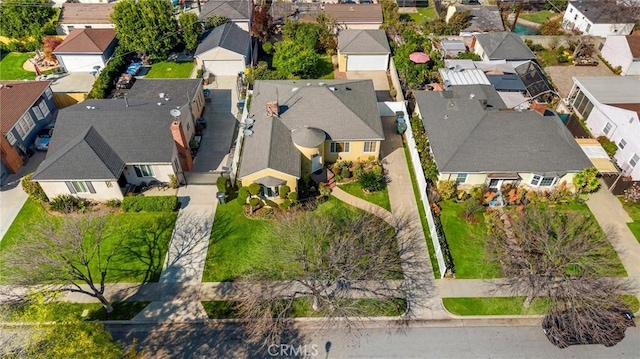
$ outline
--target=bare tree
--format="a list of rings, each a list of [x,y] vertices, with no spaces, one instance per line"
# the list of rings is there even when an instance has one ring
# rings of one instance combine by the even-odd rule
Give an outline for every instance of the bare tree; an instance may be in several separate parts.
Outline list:
[[[113,259],[125,247],[121,246],[129,231],[119,226],[117,233],[109,229],[106,223],[106,216],[88,216],[90,217],[64,218],[60,223],[48,217],[42,219],[39,225],[33,228],[25,238],[21,238],[19,250],[6,250],[1,253],[0,261],[3,265],[2,278],[6,282],[18,285],[32,286],[43,291],[64,291],[81,293],[98,299],[109,314],[114,310],[105,296],[105,281]]]
[[[612,230],[603,231],[591,217],[576,213],[547,208],[530,207],[521,213],[495,212],[488,238],[488,249],[494,260],[499,261],[504,272],[504,280],[496,282],[496,289],[501,289],[516,295],[526,295],[524,306],[529,306],[536,297],[568,298],[578,298],[601,293],[608,288],[618,288],[622,284],[619,279],[614,277],[616,262],[606,250],[610,245],[607,238],[613,236]]]
[[[357,299],[368,298],[382,299],[374,303],[397,305],[400,311],[407,309],[403,299],[409,298],[409,289],[415,290],[416,283],[428,283],[411,277],[423,272],[403,269],[417,267],[417,252],[414,245],[415,241],[397,241],[397,233],[410,227],[405,219],[386,219],[391,225],[381,218],[368,214],[349,215],[338,218],[325,214],[304,212],[286,217],[274,226],[270,253],[275,260],[255,270],[245,281],[252,288],[243,293],[238,305],[239,317],[249,319],[247,331],[252,342],[274,343],[284,334],[291,323],[292,310],[300,298],[307,298],[316,316],[324,318],[323,323],[327,325],[337,325],[349,330],[358,328],[367,313],[356,303]]]

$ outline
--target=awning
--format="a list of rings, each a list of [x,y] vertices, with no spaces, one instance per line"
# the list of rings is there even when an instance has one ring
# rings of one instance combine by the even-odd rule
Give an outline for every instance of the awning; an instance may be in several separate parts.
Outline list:
[[[594,139],[582,138],[576,138],[576,142],[578,143],[593,165],[600,173],[617,173],[619,172],[616,166],[612,163],[610,158],[606,152],[598,141]]]
[[[521,179],[519,175],[516,173],[488,173],[486,178],[493,179],[500,179],[513,180],[517,180]]]
[[[269,187],[273,187],[286,184],[286,181],[281,179],[270,176],[266,176],[258,179],[253,182],[255,182],[263,185]]]

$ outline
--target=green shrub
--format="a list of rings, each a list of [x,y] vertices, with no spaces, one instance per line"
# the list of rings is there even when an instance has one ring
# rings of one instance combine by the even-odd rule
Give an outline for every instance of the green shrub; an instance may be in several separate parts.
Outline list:
[[[202,69],[198,69],[197,72],[196,77],[198,78],[202,78],[203,76],[203,71]]]
[[[372,171],[366,171],[359,179],[359,183],[364,190],[371,192],[377,192],[383,190],[386,186],[386,179],[381,175],[377,174]]]
[[[112,199],[105,202],[105,205],[110,208],[118,208],[120,207],[122,202],[118,199]]]
[[[267,54],[271,54],[273,50],[273,43],[269,42],[265,42],[262,46],[263,51]]]
[[[340,176],[343,178],[351,178],[351,172],[348,167],[344,167],[341,169]]]
[[[251,183],[248,187],[249,193],[253,196],[257,196],[260,191],[261,187],[260,184],[256,183]]]
[[[290,192],[287,197],[287,199],[291,201],[293,203],[297,203],[298,201],[298,196],[297,192]]]
[[[290,192],[291,192],[290,187],[286,185],[282,185],[281,187],[280,185],[279,197],[282,199],[286,199]]]
[[[169,182],[168,186],[173,189],[179,188],[178,187],[178,181],[176,175],[170,174],[169,175]]]
[[[44,202],[48,202],[49,200],[47,196],[43,190],[40,184],[31,180],[33,176],[33,172],[21,178],[21,185],[24,192],[28,194],[28,196],[37,201]]]
[[[600,187],[599,180],[597,177],[598,171],[595,167],[589,167],[580,172],[576,173],[573,178],[573,183],[577,190],[581,193],[590,193],[595,191]]]
[[[556,59],[558,62],[559,63],[568,63],[569,61],[568,57],[564,54],[559,54]]]
[[[605,136],[600,136],[596,138],[600,143],[607,154],[611,157],[613,157],[617,151],[617,146],[615,143]]]
[[[172,212],[176,210],[178,206],[178,200],[177,196],[127,196],[122,202],[122,209],[126,212]]]
[[[331,193],[331,189],[325,182],[321,182],[318,188],[320,196],[325,197],[329,196]]]
[[[51,210],[62,213],[70,213],[74,211],[77,207],[78,199],[70,195],[61,195],[57,196],[50,200],[49,204]]]
[[[260,198],[254,197],[249,200],[249,205],[251,206],[252,210],[254,210],[260,207],[262,203],[262,202]]]
[[[437,189],[439,193],[443,200],[448,200],[452,198],[456,193],[456,185],[455,181],[451,180],[447,180],[449,181],[439,181],[437,185]]]
[[[125,71],[126,64],[124,51],[121,46],[117,47],[113,56],[101,71],[93,85],[93,86],[87,97],[90,99],[103,99],[108,96],[115,86],[115,81],[120,74]]]
[[[474,186],[476,187],[472,187],[469,191],[469,195],[470,193],[471,197],[481,202],[483,199],[484,194],[486,191],[486,189],[482,186]]]
[[[474,198],[469,198],[463,202],[463,212],[465,219],[469,219],[473,217],[476,213],[480,211],[483,207],[482,203]]]
[[[288,200],[290,199],[286,199],[278,205],[279,208],[285,210],[290,208],[292,204],[292,201]]]
[[[237,201],[241,204],[246,204],[247,199],[249,196],[249,191],[248,187],[240,187],[237,193]]]
[[[11,41],[5,45],[7,50],[10,52],[25,52],[25,47],[23,42],[17,40],[13,40]]]
[[[372,167],[371,171],[377,175],[383,175],[383,170],[382,166],[376,164]]]
[[[226,193],[228,186],[227,180],[225,177],[221,176],[220,178],[219,176],[216,182],[217,188],[219,192],[224,192]]]

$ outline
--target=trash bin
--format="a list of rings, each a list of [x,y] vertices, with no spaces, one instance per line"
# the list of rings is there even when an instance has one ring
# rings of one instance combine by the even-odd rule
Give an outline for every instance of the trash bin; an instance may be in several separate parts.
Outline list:
[[[219,204],[224,204],[225,202],[226,193],[224,192],[218,192],[217,191],[216,196],[218,200]]]

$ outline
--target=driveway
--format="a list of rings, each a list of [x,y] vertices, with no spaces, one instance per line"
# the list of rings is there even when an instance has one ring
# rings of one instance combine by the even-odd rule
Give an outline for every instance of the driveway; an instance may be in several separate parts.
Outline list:
[[[374,88],[378,102],[393,101],[389,93],[390,89],[389,83],[386,71],[348,71],[346,73],[347,79],[352,80],[360,80],[369,79],[373,80]]]
[[[572,77],[589,76],[614,76],[613,72],[605,65],[601,62],[596,66],[552,66],[544,68],[544,70],[550,78],[563,98],[566,98],[570,91],[573,85]]]
[[[207,126],[203,134],[199,150],[196,156],[192,172],[205,172],[220,171],[222,166],[227,166],[228,156],[234,137],[236,127],[238,122],[236,117],[237,111],[236,105],[238,98],[235,75],[226,77],[216,77],[215,82],[204,87],[211,91],[212,102],[207,102],[205,108],[203,116],[207,121]]]

